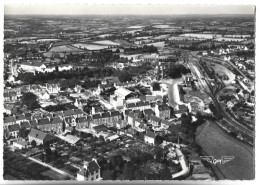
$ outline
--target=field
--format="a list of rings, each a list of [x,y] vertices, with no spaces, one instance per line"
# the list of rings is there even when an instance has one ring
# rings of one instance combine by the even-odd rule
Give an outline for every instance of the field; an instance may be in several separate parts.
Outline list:
[[[91,42],[94,44],[105,45],[119,45],[121,44],[108,40],[102,40],[100,41]]]
[[[72,44],[74,42],[66,41],[60,41],[53,43],[52,46],[53,47],[59,46]]]
[[[62,45],[60,46],[53,47],[48,51],[51,52],[68,52],[66,53],[73,52],[78,52],[82,51],[82,50],[69,45]]]
[[[48,177],[53,180],[67,180],[70,178],[57,172],[50,169],[50,170],[45,171],[40,174],[43,176]]]
[[[155,25],[152,27],[157,28],[169,28],[171,26],[167,25]]]
[[[37,42],[44,42],[57,41],[61,39],[38,39]]]
[[[217,126],[216,123],[211,122],[207,122],[199,127],[196,134],[196,141],[202,148],[206,155],[210,156],[214,156],[214,158],[219,159],[223,156],[234,156],[234,159],[224,164],[217,164],[213,169],[217,169],[219,176],[223,176],[219,179],[238,180],[249,180],[254,179],[255,175],[254,168],[254,152],[252,147],[241,142],[226,133]]]
[[[108,37],[114,35],[112,34],[103,34],[98,36],[99,38],[103,38]]]
[[[153,38],[154,39],[165,39],[171,36],[168,34],[165,35],[161,35]]]
[[[167,39],[171,40],[175,40],[179,41],[188,40],[206,40],[202,38],[193,38],[195,37],[191,38],[182,36],[177,37],[179,36],[173,36]]]
[[[124,40],[120,40],[118,39],[114,41],[120,44],[120,46],[125,47],[135,47],[138,45],[130,43]]]
[[[149,45],[153,45],[154,46],[159,50],[163,49],[163,48],[165,44],[164,40],[163,42],[158,42],[146,44]]]
[[[135,25],[137,26],[132,26],[126,27],[129,29],[139,29],[144,27],[146,26],[141,26]]]
[[[79,48],[91,50],[101,50],[109,47],[102,45],[89,44],[81,43],[76,43],[78,44],[73,44],[73,46],[76,46],[74,47]]]

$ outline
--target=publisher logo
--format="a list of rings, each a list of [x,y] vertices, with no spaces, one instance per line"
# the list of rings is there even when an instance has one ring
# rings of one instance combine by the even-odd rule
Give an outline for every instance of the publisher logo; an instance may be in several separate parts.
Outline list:
[[[224,164],[234,159],[234,156],[222,156],[222,157],[218,159],[219,158],[214,158],[214,156],[200,156],[202,159],[214,165],[220,164]]]

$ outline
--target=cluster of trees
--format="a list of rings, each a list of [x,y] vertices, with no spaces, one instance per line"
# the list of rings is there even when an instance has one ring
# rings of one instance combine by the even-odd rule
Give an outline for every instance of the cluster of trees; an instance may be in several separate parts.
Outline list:
[[[74,109],[77,108],[73,105],[70,104],[72,103],[69,103],[67,104],[50,105],[43,108],[45,110],[49,112],[53,112],[54,110],[54,112],[58,111],[62,111],[70,109]]]
[[[212,112],[214,116],[217,120],[221,120],[223,117],[220,113],[216,108],[213,103],[210,103],[209,106],[210,111]]]
[[[101,174],[104,180],[171,180],[171,173],[167,165],[157,161],[154,159],[152,154],[146,152],[142,152],[140,151],[138,152],[133,152],[134,154],[128,162],[124,160],[123,159],[121,155],[118,155],[112,156],[109,162],[106,159],[102,158],[99,159],[98,162],[101,167]]]
[[[49,81],[57,80],[62,79],[66,79],[66,80],[75,78],[76,79],[80,80],[92,78],[94,77],[99,78],[110,76],[114,74],[114,69],[110,68],[106,68],[102,69],[98,68],[99,69],[91,69],[90,71],[87,67],[80,71],[67,71],[57,72],[59,71],[48,73],[38,73],[35,75],[31,73],[19,73],[18,77],[17,78],[22,81],[26,84],[33,84],[33,83],[37,84],[41,83],[45,83]]]
[[[169,77],[174,79],[176,78],[180,78],[181,76],[191,72],[190,69],[186,68],[184,65],[180,64],[172,64],[166,71],[166,73]]]
[[[254,58],[255,56],[255,51],[253,50],[244,51],[242,50],[243,51],[238,51],[237,50],[236,55],[239,57]]]
[[[49,162],[57,160],[60,156],[58,152],[55,150],[52,152],[52,150],[48,147],[44,149],[44,153],[41,153],[39,157],[41,158],[39,159],[43,162]]]
[[[97,87],[97,84],[101,82],[98,80],[90,80],[90,78],[101,78],[111,76],[114,74],[114,70],[110,68],[96,69],[90,70],[87,68],[83,69],[85,70],[79,71],[66,71],[60,72],[44,73],[40,73],[36,75],[35,75],[31,73],[19,73],[18,78],[20,80],[24,82],[24,84],[31,84],[52,83],[60,83],[62,89],[63,88],[70,88],[80,84],[85,88]],[[84,83],[81,83],[82,80],[84,80]]]
[[[124,71],[119,71],[117,75],[118,75],[118,78],[120,82],[132,81],[132,75],[127,71],[129,70],[122,70]]]
[[[127,48],[126,47],[125,52],[130,52],[130,53],[134,52],[139,53],[158,53],[158,50],[155,46],[151,45],[147,46],[149,45],[144,45],[143,47],[133,48]]]
[[[28,93],[24,93],[22,94],[21,103],[21,107],[26,106],[27,109],[29,110],[33,110],[37,108],[40,108],[40,103],[39,105],[38,99],[36,95],[30,92],[26,92]]]

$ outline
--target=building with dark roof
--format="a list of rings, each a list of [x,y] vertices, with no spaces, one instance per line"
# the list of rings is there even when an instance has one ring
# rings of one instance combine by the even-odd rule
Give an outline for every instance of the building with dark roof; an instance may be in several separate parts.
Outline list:
[[[172,123],[166,120],[162,120],[161,124],[161,128],[162,127],[165,129],[169,128],[172,124],[170,124]]]
[[[150,120],[150,117],[153,115],[155,115],[155,112],[151,109],[147,109],[143,110],[144,117],[146,120]]]
[[[24,122],[21,122],[20,125],[21,128],[30,129],[31,127],[30,122],[28,121]]]
[[[29,134],[28,133],[28,138],[29,142],[32,142],[33,140],[37,142],[36,143],[37,145],[44,144],[48,142],[50,142],[54,140],[55,138],[52,136],[46,133],[39,130],[33,129],[32,128]]]
[[[78,118],[76,120],[76,129],[82,129],[89,128],[90,124],[90,123],[92,120],[91,116],[86,116],[88,117],[84,117]]]
[[[55,118],[47,118],[36,120],[36,125],[37,129],[41,130],[42,131],[53,132],[58,134],[62,132],[63,131],[62,127],[63,123],[63,120],[62,119],[58,117],[53,117]],[[69,118],[64,118],[67,119],[71,119]]]
[[[92,130],[96,131],[94,132],[98,134],[99,132],[103,131],[103,132],[108,130],[106,126],[102,125],[99,125],[92,128],[94,129]]]
[[[170,119],[171,118],[171,114],[170,114],[171,112],[170,107],[166,104],[156,104],[155,107],[155,115],[158,117],[162,118],[164,120]]]
[[[153,145],[155,144],[155,140],[156,134],[154,132],[148,131],[147,132],[144,136],[144,139],[145,143]]]
[[[9,136],[11,136],[17,138],[19,133],[20,127],[20,125],[18,124],[12,124],[14,125],[10,125],[8,126],[8,130]]]
[[[79,171],[77,174],[77,180],[80,181],[98,181],[102,180],[101,176],[100,175],[100,167],[98,163],[97,164],[97,160],[93,159],[91,160],[93,161],[84,161],[82,169],[81,167]]]
[[[150,119],[150,123],[151,123],[153,127],[160,127],[161,125],[161,123],[162,119],[158,117],[154,116],[151,116]]]
[[[98,114],[93,114],[92,116],[93,124],[97,125],[101,125],[102,123],[102,116],[99,112]]]

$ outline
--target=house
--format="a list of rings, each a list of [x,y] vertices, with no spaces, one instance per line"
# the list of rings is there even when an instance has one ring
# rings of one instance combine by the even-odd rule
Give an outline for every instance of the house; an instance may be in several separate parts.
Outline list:
[[[13,146],[19,149],[22,149],[27,147],[27,143],[25,141],[17,140],[19,141],[14,141],[13,144]]]
[[[144,118],[144,119],[149,120],[151,119],[149,118],[153,115],[155,115],[155,112],[151,109],[145,109],[143,110]]]
[[[166,120],[162,120],[161,123],[161,127],[165,129],[167,129],[172,125],[171,122],[170,122]]]
[[[75,117],[76,115],[73,109],[69,109],[71,110],[65,110],[63,113],[64,118]]]
[[[98,181],[102,179],[100,175],[100,168],[99,164],[98,164],[96,159],[92,159],[92,161],[84,161],[82,169],[81,167],[79,171],[77,174],[77,180],[80,181]]]
[[[100,106],[95,106],[97,107],[92,107],[92,114],[103,113],[104,111],[104,109]]]
[[[115,89],[114,95],[120,96],[121,97],[125,100],[129,99],[130,98],[136,97],[136,95],[131,91],[123,87],[119,87],[116,91]]]
[[[155,110],[155,114],[158,118],[159,117],[164,120],[170,119],[171,114],[170,116],[170,114],[171,110],[170,112],[170,107],[166,104],[162,104],[160,105],[156,104],[155,107],[154,112]]]
[[[44,144],[48,142],[50,142],[54,140],[55,138],[52,136],[46,133],[39,130],[33,129],[31,129],[30,133],[28,135],[28,139],[30,143],[34,140],[34,142],[35,140],[37,145]]]
[[[101,125],[102,123],[102,116],[99,112],[98,114],[93,114],[92,116],[93,124],[96,125]]]
[[[81,109],[74,109],[74,113],[76,119],[77,118],[83,117],[86,113]]]
[[[45,86],[46,84],[46,89],[49,94],[58,94],[60,91],[60,84],[52,84],[46,83]]]
[[[85,90],[84,89],[82,86],[78,85],[77,84],[74,88],[74,90],[76,93],[80,93]]]
[[[95,134],[97,134],[101,132],[106,132],[108,130],[106,126],[102,125],[98,125],[98,126],[93,127],[93,130]]]
[[[102,124],[106,126],[111,127],[113,126],[113,123],[111,121],[111,113],[109,112],[105,112],[101,114],[102,116]]]
[[[124,83],[118,82],[120,83],[114,83],[114,87],[118,89],[119,88],[127,88],[136,86],[138,83],[139,82],[134,81],[130,81],[129,83],[128,81]]]
[[[31,126],[29,121],[24,121],[26,122],[21,122],[20,125],[21,128],[25,128],[26,130],[30,130]]]
[[[68,118],[64,118],[65,128],[70,127],[76,127],[77,122],[76,124],[76,118],[72,117],[66,117]]]
[[[154,132],[148,131],[147,132],[144,136],[144,142],[148,144],[155,145],[155,138],[156,136]]]
[[[136,117],[134,113],[135,112],[130,112],[132,113],[129,113],[127,117],[127,122],[129,126],[130,124],[133,128]]]
[[[135,127],[133,127],[136,131],[141,132],[145,131],[144,127],[145,128],[144,122],[140,119],[138,117],[135,121],[134,126]]]
[[[121,119],[122,119],[121,113],[118,111],[111,111],[111,121],[114,125],[116,123]]]
[[[89,116],[86,117],[76,118],[76,129],[84,129],[89,127],[91,119],[93,119]]]
[[[151,108],[151,106],[149,102],[147,101],[143,102],[145,101],[141,101],[134,103],[130,103],[126,105],[126,108],[129,109],[135,110],[139,110],[144,111],[142,110],[147,109]]]
[[[8,125],[8,130],[9,136],[17,138],[19,133],[20,127],[20,125],[18,124],[14,124],[9,126]]]
[[[16,123],[16,117],[14,116],[10,116],[8,117],[4,117],[4,126],[5,128],[10,125],[12,125]]]
[[[152,124],[153,128],[157,128],[161,126],[161,123],[162,119],[158,117],[155,116],[151,116],[150,119],[150,123]]]
[[[188,107],[186,105],[182,104],[177,106],[177,110],[174,110],[174,114],[181,114],[189,112],[188,111]]]
[[[60,133],[63,131],[62,127],[63,123],[62,119],[58,118],[45,118],[37,120],[36,119],[37,125],[36,127],[40,130],[43,131],[51,132]]]
[[[126,110],[122,111],[123,115],[123,118],[126,122],[128,120],[128,116],[132,111],[132,109],[124,109]]]

